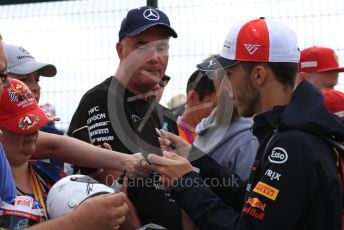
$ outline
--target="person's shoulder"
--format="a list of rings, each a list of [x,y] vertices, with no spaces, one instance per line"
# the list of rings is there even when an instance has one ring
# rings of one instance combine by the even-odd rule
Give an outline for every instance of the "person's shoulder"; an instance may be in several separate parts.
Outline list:
[[[106,79],[100,83],[96,85],[87,91],[84,95],[84,97],[91,94],[100,93],[105,92],[106,94],[109,88],[112,77],[110,77]]]
[[[289,129],[291,130],[281,131],[277,131],[276,138],[277,139],[281,141],[295,143],[305,145],[311,145],[310,143],[316,140],[320,139],[320,137],[314,134],[310,133],[309,132],[296,129]]]
[[[164,116],[170,117],[171,118],[175,118],[171,110],[164,106],[159,103],[157,103],[157,106],[161,108],[163,112]]]
[[[337,169],[334,151],[322,137],[311,133],[298,130],[288,130],[290,131],[283,132],[276,138],[276,142],[269,149],[266,155],[266,162],[276,168],[277,167],[284,172],[288,172],[290,176],[291,174],[298,175],[302,174],[308,180],[317,180],[319,184],[327,185],[337,179]]]
[[[170,112],[172,111],[158,102],[156,101],[157,106],[164,110],[166,110]]]
[[[81,103],[87,99],[91,99],[92,98],[98,100],[99,100],[98,96],[99,97],[106,95],[107,95],[110,84],[113,77],[109,77],[102,82],[93,87],[86,92],[83,96],[80,101]]]
[[[251,118],[238,117],[235,121],[242,125],[249,126],[251,129],[251,127],[253,124],[253,119]]]
[[[253,123],[252,119],[248,118],[238,117],[240,118],[235,119],[229,124],[228,129],[227,131],[232,132],[236,134],[244,133],[248,133],[252,136],[254,136],[251,130],[252,128]]]
[[[290,129],[292,130],[281,131],[277,131],[272,138],[272,141],[274,138],[276,142],[280,144],[284,144],[288,146],[295,147],[295,145],[299,145],[299,147],[306,146],[310,145],[309,144],[310,134],[307,133],[299,130],[294,130]]]
[[[287,130],[289,131],[279,132],[277,135],[273,145],[272,154],[274,151],[281,152],[279,151],[285,152],[293,159],[299,161],[307,162],[311,163],[318,162],[322,160],[324,156],[330,154],[324,154],[324,152],[330,152],[331,150],[324,140],[320,136],[307,132],[299,130]]]

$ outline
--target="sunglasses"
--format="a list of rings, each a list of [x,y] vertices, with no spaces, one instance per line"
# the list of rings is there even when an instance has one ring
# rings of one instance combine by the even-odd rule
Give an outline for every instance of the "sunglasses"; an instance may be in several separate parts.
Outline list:
[[[164,76],[159,82],[159,84],[161,87],[165,87],[167,85],[171,78],[169,76],[165,75]]]

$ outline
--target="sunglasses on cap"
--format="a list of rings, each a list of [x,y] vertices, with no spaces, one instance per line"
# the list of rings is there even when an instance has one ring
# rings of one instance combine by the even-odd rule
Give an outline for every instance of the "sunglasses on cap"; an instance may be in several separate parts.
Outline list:
[[[165,75],[164,76],[159,82],[159,84],[161,87],[165,87],[167,85],[171,78],[169,76]]]

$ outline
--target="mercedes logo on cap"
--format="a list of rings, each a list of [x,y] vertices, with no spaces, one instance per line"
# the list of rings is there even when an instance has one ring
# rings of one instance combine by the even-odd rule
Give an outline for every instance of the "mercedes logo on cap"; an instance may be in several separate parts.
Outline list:
[[[144,18],[147,18],[145,19],[156,21],[154,20],[159,20],[160,17],[157,11],[153,9],[146,9],[143,13]]]
[[[21,47],[19,47],[19,50],[24,53],[29,54],[29,52],[23,48]]]

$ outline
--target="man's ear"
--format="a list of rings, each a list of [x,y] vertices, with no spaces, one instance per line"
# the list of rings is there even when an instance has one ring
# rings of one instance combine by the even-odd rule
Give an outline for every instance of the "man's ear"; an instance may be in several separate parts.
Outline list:
[[[263,65],[256,65],[252,71],[252,80],[253,80],[255,85],[258,86],[260,86],[265,83],[265,82],[267,78],[267,67]]]
[[[119,59],[122,60],[123,54],[123,44],[121,42],[117,42],[116,44],[116,48]]]
[[[188,106],[192,106],[199,103],[199,97],[198,93],[194,90],[190,90],[188,93],[187,98],[187,104]]]

